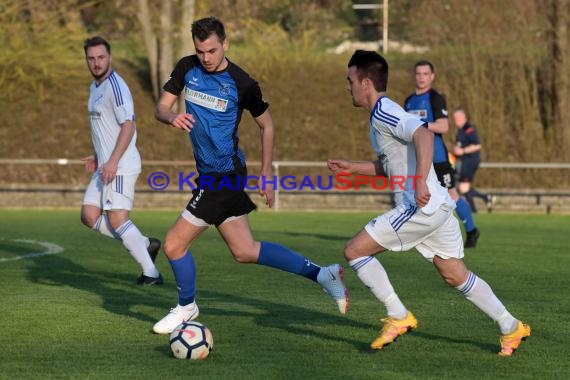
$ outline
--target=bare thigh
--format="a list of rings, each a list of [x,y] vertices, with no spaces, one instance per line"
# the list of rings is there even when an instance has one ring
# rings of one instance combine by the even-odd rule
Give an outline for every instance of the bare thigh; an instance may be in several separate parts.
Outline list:
[[[247,215],[243,215],[243,216],[221,224],[218,228],[220,234],[226,243],[235,260],[241,263],[256,263],[258,260],[260,249],[260,243],[254,240]]]

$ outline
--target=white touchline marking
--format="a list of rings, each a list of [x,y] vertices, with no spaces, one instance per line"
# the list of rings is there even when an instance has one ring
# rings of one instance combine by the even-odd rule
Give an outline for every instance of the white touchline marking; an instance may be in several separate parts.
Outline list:
[[[43,252],[32,252],[17,256],[9,258],[0,258],[0,262],[12,261],[31,258],[48,255],[60,253],[64,251],[64,248],[56,244],[48,242],[32,240],[24,239],[11,239],[9,241],[39,245],[47,249]],[[1,240],[5,239],[0,239]]]

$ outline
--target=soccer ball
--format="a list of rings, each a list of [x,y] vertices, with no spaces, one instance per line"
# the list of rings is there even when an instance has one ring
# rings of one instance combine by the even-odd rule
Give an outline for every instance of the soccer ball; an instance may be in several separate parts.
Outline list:
[[[173,354],[176,358],[185,359],[200,360],[205,359],[213,348],[213,337],[209,329],[204,325],[195,321],[186,321],[176,327],[170,336],[170,346]]]

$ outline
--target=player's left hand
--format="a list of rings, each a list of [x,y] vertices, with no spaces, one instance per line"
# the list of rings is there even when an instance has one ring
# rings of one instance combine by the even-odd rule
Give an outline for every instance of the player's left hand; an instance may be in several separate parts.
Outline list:
[[[115,179],[118,167],[118,163],[114,163],[114,162],[109,161],[104,164],[100,168],[102,176],[103,182],[106,184],[110,183]]]
[[[425,180],[420,179],[416,181],[415,182],[415,200],[418,207],[423,207],[427,205],[431,197],[431,195],[429,191],[429,189]]]
[[[272,182],[263,180],[263,178],[271,178],[271,176],[261,175],[258,181],[258,190],[260,195],[266,198],[266,205],[271,208],[273,206],[275,199],[275,190]]]

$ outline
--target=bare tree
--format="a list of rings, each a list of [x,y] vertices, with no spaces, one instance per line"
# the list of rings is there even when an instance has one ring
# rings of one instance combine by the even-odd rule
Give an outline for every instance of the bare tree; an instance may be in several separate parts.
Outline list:
[[[181,20],[179,24],[179,36],[180,40],[178,53],[177,58],[179,59],[193,52],[193,45],[190,30],[190,26],[194,19],[195,15],[195,0],[182,0],[181,9]],[[179,97],[178,108],[180,110],[185,110],[185,101],[184,96]]]
[[[180,41],[178,53],[178,58],[185,56],[193,52],[193,45],[191,37],[190,28],[195,16],[195,0],[182,0],[181,9],[181,19],[179,25],[180,26],[179,31]]]
[[[141,26],[145,46],[148,58],[153,95],[155,99],[159,98],[162,85],[167,81],[174,65],[174,60],[190,53],[192,44],[191,38],[189,32],[189,28],[194,18],[195,0],[180,0],[177,3],[172,0],[161,0],[160,5],[159,19],[157,23],[151,15],[151,12],[148,0],[138,0],[138,4],[137,17]],[[180,25],[179,37],[180,41],[175,44],[174,25]],[[175,45],[179,46],[178,54],[175,58],[174,47]],[[155,32],[153,25],[159,25],[159,31]],[[180,14],[180,18],[174,16]],[[175,13],[175,9],[180,11]]]
[[[545,138],[560,148],[570,143],[570,131],[568,110],[570,106],[570,83],[568,78],[570,61],[568,53],[570,18],[568,14],[570,10],[569,2],[565,0],[550,0],[544,5],[547,23],[546,38],[547,54],[544,59],[541,66],[537,68],[538,91],[541,122]]]
[[[151,84],[152,86],[153,96],[157,99],[159,95],[158,79],[157,75],[158,69],[158,44],[156,35],[153,30],[152,25],[152,21],[149,9],[148,0],[138,0],[138,9],[137,16],[143,33],[143,37],[148,59]]]
[[[161,87],[167,80],[172,69],[174,57],[173,56],[173,46],[172,25],[173,21],[172,4],[172,0],[162,0],[161,4],[160,23],[160,35],[159,58],[159,65],[158,80]]]

